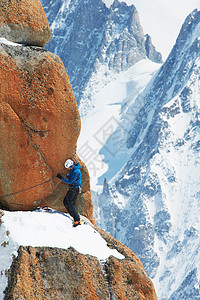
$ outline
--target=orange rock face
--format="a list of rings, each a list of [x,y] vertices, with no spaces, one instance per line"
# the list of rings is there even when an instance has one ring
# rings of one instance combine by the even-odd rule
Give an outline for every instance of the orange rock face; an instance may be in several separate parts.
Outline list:
[[[47,248],[19,247],[18,256],[14,261],[11,268],[8,273],[8,285],[5,291],[5,295],[4,300],[17,299],[35,300],[38,299],[56,299],[107,300],[111,299],[134,300],[157,300],[153,284],[147,276],[145,271],[141,263],[131,250],[127,248],[110,236],[104,233],[111,247],[115,248],[125,255],[125,259],[120,260],[112,256],[109,257],[106,262],[101,262],[95,257],[78,253],[75,249],[71,248],[65,250],[54,248]]]
[[[50,248],[45,248],[19,247],[19,255],[16,261],[13,265],[13,269],[11,275],[9,284],[5,296],[4,300],[17,299],[35,300],[60,299],[83,299],[92,299],[96,300],[101,299],[108,299],[109,294],[108,293],[105,279],[102,272],[97,258],[83,255],[73,249],[65,250]]]
[[[3,37],[11,41],[24,44],[31,45],[39,46],[43,47],[51,38],[51,34],[48,22],[42,6],[40,0],[0,0],[0,37]]]
[[[64,166],[65,160],[72,157],[75,153],[77,140],[80,132],[81,123],[77,104],[65,69],[62,62],[59,57],[41,48],[31,47],[11,46],[0,44],[0,158],[0,202],[9,209],[18,210],[30,210],[40,206],[48,206],[61,211],[66,211],[63,203],[63,199],[69,187],[55,176],[61,172],[65,177],[66,173]],[[78,196],[77,203],[80,214],[85,215],[94,225],[93,208],[91,197],[89,174],[85,166],[76,155],[74,161],[80,163],[83,180],[82,181],[82,193]]]
[[[76,101],[67,75],[64,67],[59,57],[50,53],[45,50],[31,47],[14,47],[1,44],[0,49],[0,157],[0,193],[4,203],[13,209],[31,209],[41,204],[41,199],[51,194],[60,181],[55,178],[56,174],[62,170],[66,159],[72,157],[76,149],[76,145],[80,130],[80,118]]]

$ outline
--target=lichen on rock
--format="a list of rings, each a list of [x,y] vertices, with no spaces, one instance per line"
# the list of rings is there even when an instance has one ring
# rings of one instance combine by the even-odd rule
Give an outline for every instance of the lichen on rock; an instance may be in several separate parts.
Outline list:
[[[67,191],[67,185],[60,183],[60,180],[56,178],[57,173],[64,171],[64,163],[67,158],[71,158],[75,152],[81,126],[80,117],[77,104],[71,87],[69,79],[63,64],[59,57],[41,48],[35,47],[30,47],[12,46],[0,44],[0,87],[1,89],[0,100],[0,194],[2,204],[10,209],[19,210],[28,210],[33,209],[42,204],[60,210],[65,211],[62,201]],[[78,205],[80,208],[80,213],[86,215],[92,222],[93,216],[93,210],[91,197],[88,172],[85,166],[76,155],[76,160],[78,160],[82,166],[83,178],[83,193],[79,196]]]
[[[32,47],[14,47],[0,44],[0,83],[1,89],[0,100],[0,137],[1,141],[0,148],[0,167],[1,165],[0,188],[0,196],[13,195],[4,198],[4,201],[12,208],[18,209],[35,207],[39,205],[42,198],[52,193],[60,181],[52,178],[62,169],[65,159],[72,156],[76,149],[76,145],[80,130],[80,118],[76,101],[65,69],[59,57],[45,50]],[[22,204],[19,208],[13,205]],[[46,184],[39,185],[46,182]]]
[[[10,41],[23,44],[29,45],[33,45],[43,47],[48,43],[51,37],[51,33],[47,18],[45,14],[42,6],[40,0],[33,0],[35,1],[27,0],[0,0],[0,37],[3,37]]]

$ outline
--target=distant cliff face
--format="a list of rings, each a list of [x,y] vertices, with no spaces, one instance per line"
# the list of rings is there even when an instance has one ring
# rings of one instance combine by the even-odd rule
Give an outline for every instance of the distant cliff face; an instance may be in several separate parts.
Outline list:
[[[74,156],[81,125],[78,108],[66,70],[60,58],[41,47],[29,46],[30,45],[43,45],[48,41],[50,34],[47,20],[41,6],[40,2],[18,1],[1,1],[0,12],[3,17],[3,23],[0,23],[0,35],[10,40],[27,44],[26,46],[0,43],[0,163],[0,202],[9,209],[22,210],[29,210],[41,205],[42,201],[47,205],[61,210],[65,209],[62,203],[63,198],[68,186],[62,184],[58,185],[61,181],[55,178],[56,174],[63,170],[65,160]],[[94,224],[89,182],[89,175],[84,165],[81,161],[83,176],[83,192],[79,198],[80,213],[86,215]],[[16,23],[11,25],[11,19]],[[32,18],[32,11],[34,16],[38,18]]]
[[[105,262],[101,262],[95,257],[78,253],[75,249],[71,248],[65,250],[54,248],[44,248],[20,247],[18,253],[18,257],[14,260],[8,275],[8,286],[5,291],[5,300],[16,299],[22,298],[27,300],[34,299],[90,299],[130,299],[157,300],[152,282],[147,276],[140,261],[133,253],[133,252],[104,232],[100,231],[102,235],[107,241],[110,247],[115,248],[125,256],[125,259],[120,260],[112,256]]]
[[[140,60],[147,57],[154,62],[162,63],[162,59],[161,54],[156,51],[152,44],[151,39],[145,36],[142,29],[137,11],[134,5],[128,6],[126,3],[115,0],[111,7],[107,8],[104,2],[100,0],[83,0],[79,1],[73,0],[69,1],[55,0],[51,1],[47,0],[41,0],[43,6],[48,18],[52,32],[52,41],[47,45],[47,49],[57,54],[61,57],[66,68],[78,103],[87,84],[93,72],[97,73],[102,69],[102,76],[106,76],[111,72],[116,73],[126,70]]]

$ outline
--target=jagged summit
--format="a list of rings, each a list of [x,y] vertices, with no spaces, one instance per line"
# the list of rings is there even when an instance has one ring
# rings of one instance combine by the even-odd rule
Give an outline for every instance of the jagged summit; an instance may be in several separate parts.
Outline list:
[[[158,62],[160,63],[162,62],[162,58],[161,53],[157,52],[153,44],[152,45],[152,40],[150,36],[151,35],[146,34],[145,37],[145,47],[147,55],[148,58],[152,61],[158,63]]]
[[[200,26],[199,22],[200,16],[200,11],[197,9],[195,9],[192,13],[188,15],[186,19],[181,28],[180,33],[172,50],[173,51],[179,51],[181,48],[182,50],[188,47],[197,39],[199,39],[200,35]]]
[[[101,69],[104,69],[104,76],[110,72],[118,73],[129,68],[142,59],[146,57],[156,62],[161,63],[162,59],[160,55],[151,44],[151,40],[145,37],[140,23],[138,14],[134,5],[128,6],[125,2],[114,1],[110,8],[107,8],[105,4],[101,1],[85,0],[78,1],[72,0],[66,3],[59,1],[53,1],[42,0],[43,6],[48,18],[52,32],[52,39],[47,48],[61,57],[67,69],[70,79],[78,103],[83,91],[91,76],[92,72],[97,72]]]

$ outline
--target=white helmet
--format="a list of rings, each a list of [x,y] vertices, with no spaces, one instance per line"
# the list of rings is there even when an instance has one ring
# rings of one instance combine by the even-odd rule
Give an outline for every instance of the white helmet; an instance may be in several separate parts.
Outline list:
[[[65,163],[65,168],[71,168],[74,164],[72,160],[70,159],[68,159]]]

